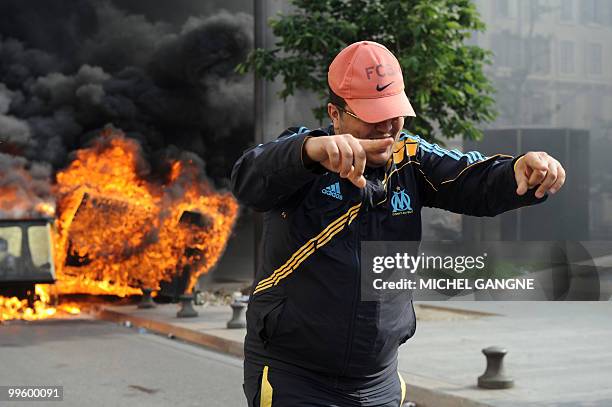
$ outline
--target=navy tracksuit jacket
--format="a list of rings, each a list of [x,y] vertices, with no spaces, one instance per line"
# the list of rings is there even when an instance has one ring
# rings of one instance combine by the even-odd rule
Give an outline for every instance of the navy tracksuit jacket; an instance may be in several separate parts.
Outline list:
[[[421,239],[421,207],[427,206],[475,216],[494,216],[508,210],[539,202],[532,189],[522,197],[517,195],[513,168],[514,158],[503,155],[485,157],[477,152],[449,151],[411,134],[403,133],[394,146],[393,156],[386,167],[365,169],[366,187],[361,189],[318,164],[312,169],[306,168],[302,160],[302,149],[306,138],[332,134],[332,126],[323,129],[289,128],[277,140],[251,148],[236,162],[232,172],[232,189],[239,202],[264,213],[263,246],[261,267],[257,272],[247,313],[246,360],[287,370],[293,366],[327,376],[370,380],[395,369],[398,347],[414,334],[416,321],[409,291],[375,302],[360,301],[360,241],[417,241]]]

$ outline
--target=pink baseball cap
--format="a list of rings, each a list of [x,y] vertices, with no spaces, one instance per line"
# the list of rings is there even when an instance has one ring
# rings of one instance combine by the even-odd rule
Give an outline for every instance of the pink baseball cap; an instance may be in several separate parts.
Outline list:
[[[401,116],[416,116],[414,111],[404,91],[404,83],[400,65],[396,57],[384,46],[378,43],[369,41],[361,41],[350,45],[343,49],[335,58],[330,65],[328,73],[328,84],[334,93],[344,99],[352,111],[365,122],[375,123]]]

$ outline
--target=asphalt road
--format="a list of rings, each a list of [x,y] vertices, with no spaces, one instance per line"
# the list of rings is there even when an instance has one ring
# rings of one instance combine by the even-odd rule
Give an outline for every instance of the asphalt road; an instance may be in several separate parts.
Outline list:
[[[29,323],[13,322],[0,325],[0,386],[55,385],[64,386],[64,400],[57,402],[0,402],[0,405],[69,407],[120,406],[180,406],[229,407],[245,405],[242,390],[242,360],[226,356],[133,328],[129,328],[106,322],[83,319],[73,320],[48,320]]]

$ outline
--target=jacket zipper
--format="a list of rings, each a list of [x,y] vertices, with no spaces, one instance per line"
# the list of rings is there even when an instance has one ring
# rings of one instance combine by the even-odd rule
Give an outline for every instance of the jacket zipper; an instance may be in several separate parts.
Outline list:
[[[355,289],[353,294],[352,305],[352,315],[349,324],[349,332],[344,363],[341,371],[340,376],[345,376],[347,372],[350,357],[352,350],[354,331],[354,326],[356,318],[358,295],[359,297],[361,271],[360,266],[360,253],[361,249],[360,244],[361,221],[358,212],[356,220],[356,246],[355,257],[357,269]],[[367,212],[367,204],[364,211]]]

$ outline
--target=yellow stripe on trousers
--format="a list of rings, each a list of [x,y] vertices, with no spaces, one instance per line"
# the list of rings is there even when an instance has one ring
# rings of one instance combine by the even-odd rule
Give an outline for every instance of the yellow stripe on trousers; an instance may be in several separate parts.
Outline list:
[[[264,366],[260,390],[260,407],[271,407],[272,405],[273,388],[268,380],[268,374],[269,366]]]
[[[398,370],[399,381],[400,379],[401,391],[401,397],[400,406],[404,403],[406,395],[406,384]]]
[[[255,294],[278,283],[282,279],[286,277],[292,272],[318,248],[326,244],[347,225],[349,225],[356,217],[362,204],[359,203],[350,208],[347,212],[335,220],[318,234],[317,236],[311,239],[296,251],[287,261],[287,262],[277,269],[268,277],[260,281],[254,291]]]

